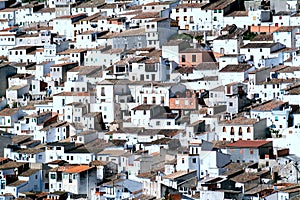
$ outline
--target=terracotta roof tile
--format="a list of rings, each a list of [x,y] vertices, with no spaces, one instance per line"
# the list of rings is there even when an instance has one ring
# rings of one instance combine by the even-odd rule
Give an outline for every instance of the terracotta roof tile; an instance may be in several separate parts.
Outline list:
[[[270,143],[272,144],[272,141],[262,140],[239,140],[233,143],[228,144],[227,147],[232,148],[230,147],[235,148],[257,148]]]
[[[252,110],[259,111],[270,111],[281,106],[285,104],[287,104],[287,102],[285,102],[278,100],[272,100],[270,101],[269,101],[265,103],[261,104],[256,107],[252,108]]]
[[[231,120],[227,120],[219,122],[219,124],[228,125],[253,125],[257,123],[258,122],[257,119],[253,119],[242,117],[238,117],[236,118],[235,118]]]

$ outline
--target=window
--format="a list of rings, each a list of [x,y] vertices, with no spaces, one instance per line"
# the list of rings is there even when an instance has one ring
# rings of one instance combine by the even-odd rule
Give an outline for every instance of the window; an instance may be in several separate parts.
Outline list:
[[[184,164],[185,160],[184,162],[184,158],[182,158],[182,164]]]
[[[155,104],[156,102],[156,97],[152,97],[152,103]]]
[[[251,132],[251,128],[249,126],[247,129],[247,133],[250,133]]]
[[[101,96],[105,96],[105,88],[103,87],[101,87]]]
[[[196,55],[192,55],[192,62],[196,62]]]
[[[186,58],[185,55],[182,55],[181,58],[181,62],[186,62]]]
[[[226,127],[224,126],[223,128],[223,132],[226,132]]]
[[[194,23],[194,21],[193,16],[190,16],[190,23]]]
[[[186,12],[187,12],[187,8],[184,8],[183,11]]]
[[[187,16],[184,16],[184,21],[187,21]]]
[[[253,149],[250,149],[250,153],[252,156],[254,152]]]
[[[196,158],[193,158],[192,161],[194,163],[196,163]]]
[[[229,102],[229,106],[232,107],[233,106],[233,102]]]
[[[186,106],[189,105],[189,100],[187,99],[184,100]]]
[[[243,130],[242,132],[242,127],[239,127],[239,136],[242,136],[242,134]]]
[[[160,125],[160,121],[156,121],[156,125],[159,126]]]
[[[234,135],[234,127],[231,127],[230,135]]]
[[[52,174],[54,173],[50,174],[50,179],[56,179],[56,174]]]
[[[278,116],[275,116],[275,121],[278,121]]]
[[[176,8],[176,12],[178,13],[179,12],[179,8]]]
[[[167,125],[170,126],[171,124],[171,122],[167,122]]]

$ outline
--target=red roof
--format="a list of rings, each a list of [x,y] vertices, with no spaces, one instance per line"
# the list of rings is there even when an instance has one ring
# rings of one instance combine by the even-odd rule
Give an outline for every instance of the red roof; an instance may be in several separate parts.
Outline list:
[[[250,148],[257,148],[269,143],[272,143],[272,141],[260,140],[239,140],[233,143],[228,144],[227,147],[233,147]]]

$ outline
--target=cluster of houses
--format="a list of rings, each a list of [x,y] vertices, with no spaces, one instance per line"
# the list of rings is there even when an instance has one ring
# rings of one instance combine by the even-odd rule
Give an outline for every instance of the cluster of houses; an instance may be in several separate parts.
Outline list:
[[[136,0],[91,0],[87,1],[65,0],[28,1],[2,0],[0,7],[0,200],[27,199],[47,200],[54,199],[71,200],[80,199],[101,200],[202,199],[271,200],[300,199],[300,153],[299,149],[300,133],[300,0],[180,0],[170,1]]]

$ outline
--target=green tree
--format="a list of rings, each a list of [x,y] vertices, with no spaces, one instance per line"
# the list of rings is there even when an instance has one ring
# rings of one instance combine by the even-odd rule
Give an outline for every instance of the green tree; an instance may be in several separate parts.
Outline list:
[[[203,35],[199,35],[195,36],[195,39],[199,42],[197,43],[201,43],[204,37]]]

